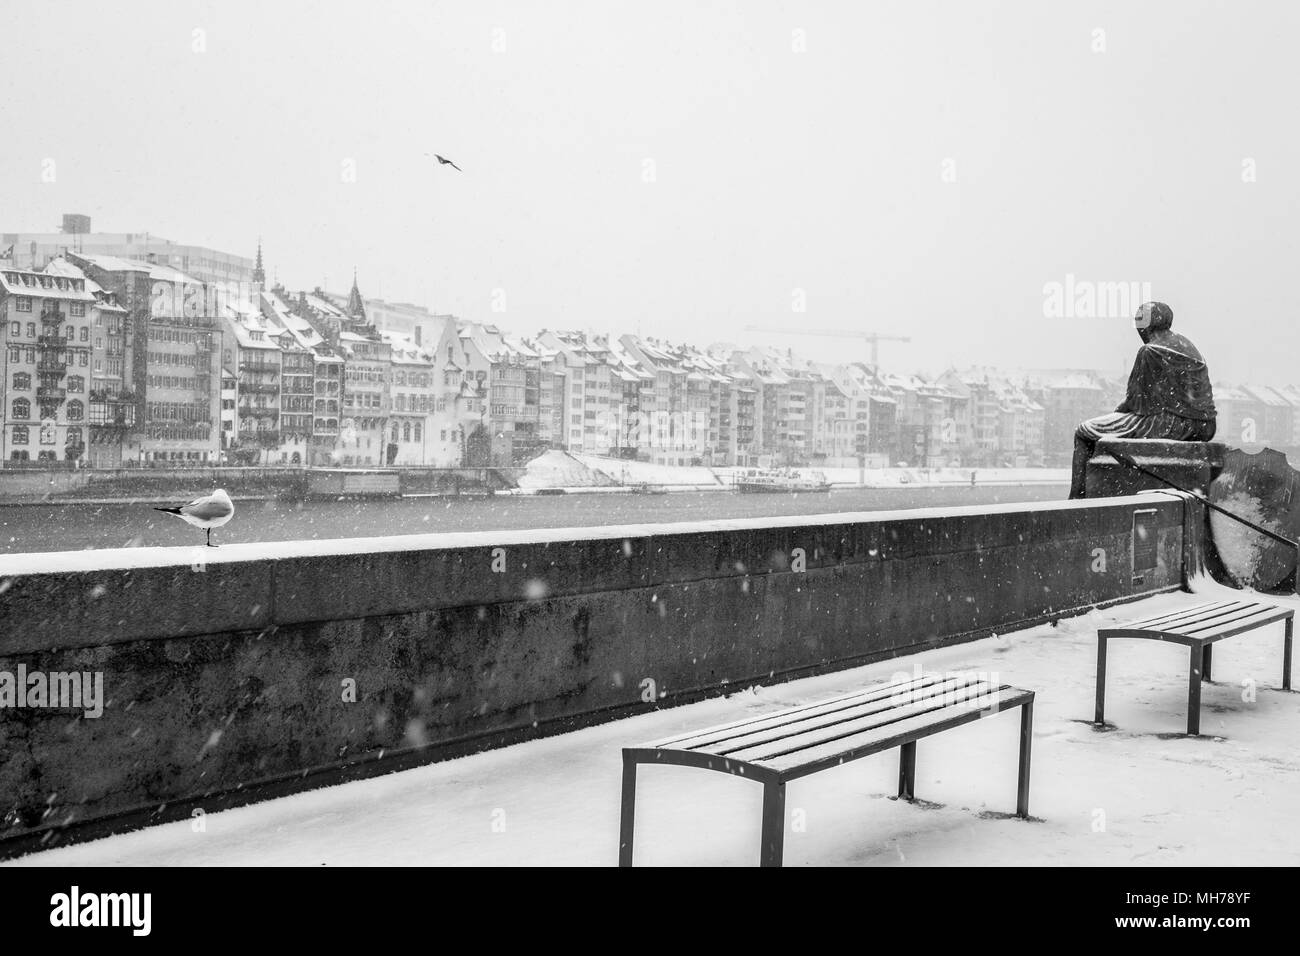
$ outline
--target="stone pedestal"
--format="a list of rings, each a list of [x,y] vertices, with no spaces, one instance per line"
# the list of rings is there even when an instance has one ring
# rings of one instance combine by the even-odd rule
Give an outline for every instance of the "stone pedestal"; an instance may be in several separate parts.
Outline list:
[[[1109,454],[1109,449],[1115,449],[1134,459],[1140,466],[1183,488],[1206,494],[1211,482],[1223,468],[1226,447],[1222,443],[1142,439],[1103,439],[1096,444],[1094,456],[1088,462],[1086,476],[1086,498],[1129,495],[1148,490],[1161,490],[1169,488],[1160,481],[1120,462]]]

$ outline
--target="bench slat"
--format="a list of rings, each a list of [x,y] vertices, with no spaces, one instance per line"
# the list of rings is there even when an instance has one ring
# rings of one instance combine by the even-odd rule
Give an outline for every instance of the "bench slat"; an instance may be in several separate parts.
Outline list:
[[[1034,693],[1011,687],[1001,687],[960,707],[948,708],[938,714],[926,714],[916,716],[762,762],[785,779],[791,779],[875,753],[979,719],[990,709],[1006,710],[1032,700]]]
[[[914,702],[852,720],[813,729],[777,740],[726,752],[725,756],[767,766],[775,758],[796,754],[801,751],[830,744],[848,737],[878,731],[882,728],[908,718],[935,714],[941,711],[972,709],[971,701],[996,692],[997,688],[985,681],[960,687],[953,694],[921,699]]]
[[[989,686],[988,682],[972,678],[953,677],[933,683],[925,687],[899,691],[875,700],[818,714],[796,711],[788,713],[782,723],[756,731],[718,739],[701,749],[727,756],[740,755],[766,745],[777,745],[812,734],[827,735],[833,727],[874,719],[883,723],[902,708],[923,705],[941,705],[946,701],[956,701]],[[742,755],[740,759],[751,759]]]
[[[1292,611],[1275,608],[1262,608],[1251,614],[1216,622],[1209,622],[1183,631],[1187,636],[1202,639],[1212,639],[1225,637],[1284,620],[1292,615]]]
[[[1127,622],[1122,626],[1127,629],[1175,630],[1183,624],[1207,617],[1232,613],[1247,605],[1243,602],[1234,601],[1199,607],[1182,612],[1136,622]]]
[[[1123,625],[1128,628],[1152,628],[1167,624],[1174,624],[1183,619],[1189,618],[1201,613],[1224,608],[1240,603],[1236,601],[1222,601],[1218,602],[1211,602],[1168,612],[1148,618],[1140,619]]]
[[[1176,622],[1167,622],[1153,626],[1147,626],[1141,629],[1188,636],[1193,629],[1248,617],[1264,607],[1263,605],[1241,602],[1237,602],[1229,606],[1212,611],[1181,619]]]
[[[1148,622],[1129,622],[1118,626],[1099,629],[1099,635],[1105,637],[1142,636],[1141,632],[1196,638],[1211,630],[1221,634],[1234,628],[1238,622],[1255,621],[1251,627],[1292,616],[1293,611],[1272,605],[1255,602],[1234,602],[1229,605],[1211,611],[1177,620],[1154,623]]]
[[[865,690],[839,696],[809,705],[791,707],[663,739],[644,745],[645,749],[698,749],[738,732],[763,729],[805,714],[813,716],[834,711],[860,702],[866,703],[936,683],[943,678],[939,675],[929,675],[918,679],[874,686]]]

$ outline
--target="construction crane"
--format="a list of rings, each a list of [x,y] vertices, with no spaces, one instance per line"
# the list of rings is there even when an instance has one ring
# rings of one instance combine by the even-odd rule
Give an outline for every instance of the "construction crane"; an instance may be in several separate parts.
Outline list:
[[[802,335],[813,335],[862,339],[870,343],[871,364],[872,368],[879,368],[878,349],[880,341],[910,342],[910,337],[851,330],[784,328],[777,328],[748,325],[745,330],[775,334]]]

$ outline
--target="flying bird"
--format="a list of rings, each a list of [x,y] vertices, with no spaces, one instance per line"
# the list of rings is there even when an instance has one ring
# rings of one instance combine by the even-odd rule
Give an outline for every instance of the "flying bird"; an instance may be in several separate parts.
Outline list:
[[[207,533],[207,547],[217,547],[211,543],[211,531],[226,524],[232,517],[234,512],[233,502],[223,489],[216,489],[211,495],[200,497],[180,507],[153,509],[166,513],[176,515],[189,524],[205,529]]]
[[[445,165],[449,165],[458,171],[463,171],[454,162],[437,154],[433,154],[439,163]]]

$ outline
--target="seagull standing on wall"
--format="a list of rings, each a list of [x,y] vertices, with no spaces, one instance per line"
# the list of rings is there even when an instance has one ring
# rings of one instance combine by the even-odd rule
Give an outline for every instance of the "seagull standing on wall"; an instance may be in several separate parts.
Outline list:
[[[217,547],[211,543],[211,531],[226,524],[232,517],[234,512],[233,502],[223,489],[216,489],[211,495],[200,497],[180,507],[153,509],[166,513],[176,515],[189,524],[205,529],[207,533],[207,547]]]

